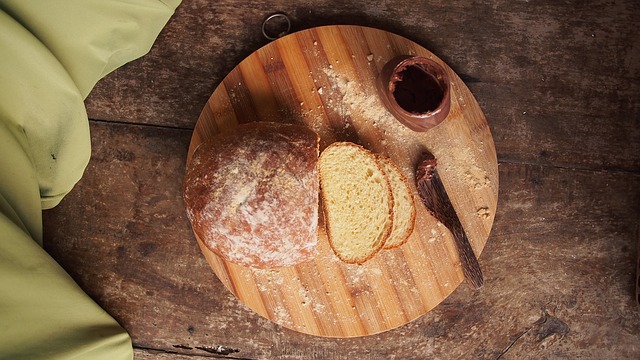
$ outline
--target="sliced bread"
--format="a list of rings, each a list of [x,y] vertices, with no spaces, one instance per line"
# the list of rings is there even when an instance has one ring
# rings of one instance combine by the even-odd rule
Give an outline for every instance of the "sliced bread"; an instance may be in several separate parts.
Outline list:
[[[321,153],[318,164],[324,215],[329,242],[336,255],[344,262],[361,264],[370,258],[382,248],[389,237],[393,226],[393,195],[390,183],[376,156],[365,148],[349,142],[338,142],[330,145]]]
[[[378,160],[385,172],[390,183],[394,199],[393,212],[393,227],[389,239],[385,242],[384,249],[390,249],[400,246],[406,242],[414,229],[416,214],[416,209],[413,196],[407,179],[393,162],[388,157],[378,156]]]

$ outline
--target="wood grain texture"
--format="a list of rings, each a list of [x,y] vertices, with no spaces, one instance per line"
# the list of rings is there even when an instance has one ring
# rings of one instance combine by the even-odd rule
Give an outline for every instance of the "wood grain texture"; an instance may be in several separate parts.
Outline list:
[[[428,149],[437,154],[450,192],[478,255],[486,243],[496,210],[498,188],[497,161],[491,134],[481,109],[462,81],[444,64],[451,80],[451,109],[445,122],[428,132],[415,132],[401,125],[385,108],[376,92],[376,80],[383,66],[397,55],[416,55],[438,59],[426,49],[402,37],[377,29],[353,26],[325,26],[291,34],[261,48],[244,60],[226,76],[221,85],[215,90],[198,120],[190,146],[189,156],[201,142],[218,132],[233,131],[239,122],[266,121],[301,123],[315,130],[320,137],[321,151],[333,141],[351,141],[390,158],[408,179],[412,179],[423,150]],[[406,244],[397,249],[381,251],[363,265],[348,265],[341,262],[329,247],[322,216],[318,227],[319,246],[315,260],[289,268],[258,270],[236,265],[219,257],[200,242],[200,247],[215,273],[230,291],[257,313],[283,326],[312,335],[343,337],[370,335],[400,326],[426,313],[448,296],[463,279],[460,259],[449,231],[432,217],[420,201],[416,201],[417,213],[416,228]],[[416,192],[415,181],[410,181],[412,192]]]
[[[376,1],[301,0],[296,2],[257,2],[190,0],[182,3],[148,55],[123,67],[100,81],[86,102],[91,122],[93,157],[83,179],[56,209],[44,212],[45,247],[95,300],[119,321],[133,336],[137,359],[202,358],[213,356],[193,347],[221,345],[241,349],[236,358],[257,359],[401,359],[639,358],[640,313],[634,302],[636,251],[640,213],[640,42],[640,2],[633,0],[541,1]],[[361,338],[325,339],[292,331],[266,320],[242,304],[218,281],[199,251],[183,212],[179,190],[190,137],[203,105],[228,72],[267,41],[260,34],[261,21],[277,10],[289,14],[295,31],[323,25],[346,24],[377,27],[404,36],[431,50],[457,73],[476,97],[491,127],[499,161],[500,184],[499,205],[492,231],[480,260],[487,282],[479,294],[462,285],[429,313],[397,329]],[[195,349],[173,347],[183,344]]]
[[[213,4],[208,0],[190,0],[183,3],[162,33],[149,55],[116,71],[99,83],[86,101],[90,118],[186,128],[193,128],[204,104],[222,79],[241,61],[268,42],[260,32],[261,23],[271,13],[284,11],[292,20],[292,32],[323,25],[345,24],[377,27],[404,36],[429,49],[448,64],[466,83],[484,110],[497,143],[499,157],[504,161],[596,169],[604,168],[630,170],[639,168],[640,134],[637,99],[640,92],[640,41],[639,2],[632,0],[611,2],[603,0],[557,2],[552,0],[530,2],[464,1],[453,4],[441,1],[374,1],[356,0],[345,2],[334,0],[241,4],[236,0],[221,0]],[[612,142],[623,146],[611,147]]]
[[[636,223],[640,208],[640,176],[621,173],[584,171],[523,164],[501,164],[499,205],[491,235],[480,259],[487,283],[479,293],[461,285],[431,312],[399,328],[372,336],[343,339],[315,337],[289,330],[259,316],[235,298],[214,275],[198,249],[182,207],[180,187],[191,131],[98,122],[92,122],[93,158],[83,179],[58,208],[44,212],[45,247],[82,288],[131,333],[136,348],[163,351],[158,353],[145,352],[145,359],[170,358],[165,352],[196,356],[211,356],[194,346],[227,346],[241,350],[232,356],[251,359],[400,358],[461,358],[494,359],[504,351],[503,359],[534,358],[637,358],[640,352],[636,345],[640,326],[640,315],[634,301]],[[556,320],[542,324],[545,312]],[[192,346],[192,351],[174,346]],[[568,333],[559,320],[569,327]]]

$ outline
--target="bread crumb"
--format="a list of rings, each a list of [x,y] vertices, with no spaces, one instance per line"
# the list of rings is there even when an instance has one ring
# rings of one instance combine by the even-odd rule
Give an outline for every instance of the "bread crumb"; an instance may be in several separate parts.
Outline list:
[[[285,282],[285,275],[279,271],[275,269],[266,269],[252,268],[252,272],[254,277],[266,280],[267,283],[271,285],[282,286]],[[267,287],[260,286],[259,290],[267,290]]]
[[[317,313],[324,313],[325,307],[326,306],[320,303],[314,303],[312,306],[313,311]]]
[[[278,323],[286,326],[286,325],[290,326],[293,324],[290,313],[282,306],[280,305],[273,307],[273,314],[274,318],[273,320]]]
[[[310,304],[310,298],[307,290],[303,288],[302,287],[299,291],[299,296],[302,300],[301,301],[301,305],[305,306]]]
[[[455,180],[464,181],[470,188],[478,190],[491,186],[491,182],[486,171],[478,165],[474,152],[467,146],[463,145],[456,141],[450,144],[434,155],[439,159],[438,163],[443,172],[449,173]]]
[[[352,274],[352,279],[353,283],[359,283],[363,281],[364,281],[365,272],[365,268],[362,266],[358,266],[358,267],[355,273]]]
[[[429,243],[434,243],[439,238],[438,233],[436,230],[432,228],[431,231],[431,235],[428,240]]]
[[[347,77],[338,73],[334,69],[326,68],[323,70],[332,82],[332,88],[336,90],[342,98],[338,103],[339,106],[333,107],[333,110],[340,113],[345,117],[349,116],[354,120],[369,124],[378,130],[381,135],[389,133],[394,134],[394,138],[405,143],[416,137],[416,133],[398,122],[383,104],[376,92],[364,87],[361,82],[353,81]]]
[[[477,216],[483,219],[489,219],[491,214],[488,208],[489,207],[482,207],[477,210]]]

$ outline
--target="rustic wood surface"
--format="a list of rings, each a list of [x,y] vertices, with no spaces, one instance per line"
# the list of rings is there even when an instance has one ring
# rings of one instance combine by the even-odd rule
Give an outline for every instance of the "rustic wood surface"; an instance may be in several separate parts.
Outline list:
[[[86,101],[92,129],[93,157],[82,180],[60,206],[45,213],[45,246],[79,284],[131,333],[138,359],[191,359],[208,356],[240,359],[429,358],[519,359],[524,358],[640,358],[640,310],[635,300],[637,243],[640,214],[640,36],[640,4],[636,1],[462,1],[454,3],[435,1],[300,1],[250,4],[236,1],[185,0],[159,37],[150,54],[119,69],[101,81]],[[371,25],[404,36],[434,52],[460,75],[482,107],[492,132],[499,160],[500,190],[494,227],[480,259],[486,285],[477,293],[462,285],[431,312],[401,327],[376,335],[345,339],[330,339],[301,334],[270,322],[243,305],[218,281],[197,247],[182,208],[180,187],[191,134],[203,105],[226,74],[251,53],[267,43],[259,28],[269,14],[282,11],[290,16],[294,31],[329,24]]]
[[[248,307],[278,324],[307,334],[337,337],[363,336],[381,332],[406,324],[430,310],[450,294],[463,279],[463,269],[450,232],[440,225],[421,203],[415,187],[414,172],[423,151],[427,149],[438,154],[440,169],[447,183],[452,202],[463,215],[464,227],[478,256],[484,247],[495,216],[498,192],[498,168],[494,143],[484,115],[467,87],[445,64],[451,84],[451,108],[445,122],[427,132],[414,132],[398,122],[385,108],[378,95],[376,81],[383,66],[396,56],[409,54],[437,59],[432,53],[412,41],[382,30],[359,26],[333,25],[304,30],[279,39],[261,48],[245,59],[228,74],[207,101],[195,127],[186,162],[203,141],[221,132],[232,132],[239,124],[258,120],[299,123],[315,130],[320,137],[320,152],[334,141],[352,141],[390,159],[410,181],[417,211],[415,229],[406,244],[396,249],[381,251],[363,265],[341,263],[330,248],[322,215],[319,219],[319,245],[315,259],[289,268],[261,270],[240,266],[224,260],[210,250],[196,237],[205,257],[222,283]]]

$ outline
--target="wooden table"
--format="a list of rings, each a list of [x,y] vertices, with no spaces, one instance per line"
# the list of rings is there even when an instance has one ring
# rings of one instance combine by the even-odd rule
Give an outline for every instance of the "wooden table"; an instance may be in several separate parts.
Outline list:
[[[93,157],[82,180],[57,208],[44,213],[45,247],[91,296],[130,332],[138,359],[193,359],[210,356],[250,359],[335,359],[438,358],[509,359],[534,358],[640,358],[640,309],[635,300],[636,260],[640,213],[640,5],[637,1],[570,3],[545,0],[537,2],[462,1],[452,5],[436,1],[299,1],[277,6],[236,1],[185,0],[159,37],[150,54],[119,69],[100,81],[85,103],[91,120]],[[487,283],[478,293],[463,284],[431,312],[400,328],[365,337],[334,339],[305,335],[274,324],[242,305],[216,278],[198,248],[181,205],[181,183],[190,138],[201,109],[224,76],[251,53],[268,42],[261,34],[261,21],[274,12],[284,12],[291,18],[293,31],[329,24],[349,24],[375,27],[407,37],[440,57],[462,78],[482,107],[493,134],[499,161],[500,191],[494,226],[480,260]]]

